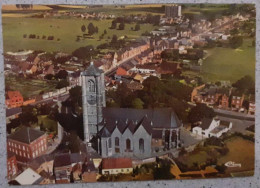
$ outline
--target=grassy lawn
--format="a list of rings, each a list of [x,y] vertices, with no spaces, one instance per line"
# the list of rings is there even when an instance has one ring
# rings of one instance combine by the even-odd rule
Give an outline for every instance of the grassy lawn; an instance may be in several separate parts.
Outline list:
[[[20,91],[24,98],[28,98],[39,94],[42,91],[46,92],[54,90],[55,86],[56,88],[56,83],[55,81],[51,82],[43,81],[45,80],[28,79],[12,76],[6,76],[5,79],[5,85],[9,87],[13,90],[16,90]]]
[[[91,20],[86,20],[74,18],[64,18],[60,19],[56,18],[27,18],[7,17],[3,17],[2,21],[3,29],[3,36],[4,52],[11,51],[17,51],[23,49],[27,49],[50,51],[61,51],[70,53],[76,49],[83,46],[90,45],[96,46],[102,43],[110,42],[112,40],[107,38],[109,37],[112,38],[112,35],[115,34],[119,37],[126,35],[131,39],[140,37],[143,32],[152,30],[157,27],[150,24],[142,24],[140,31],[133,31],[130,29],[136,25],[134,24],[125,24],[125,30],[112,30],[108,29],[111,25],[112,20],[103,20],[99,21]],[[94,34],[92,39],[83,39],[78,42],[75,41],[78,35],[82,35],[81,27],[83,24],[87,27],[90,22],[97,26],[99,30],[98,34]],[[31,35],[29,34],[34,34],[40,38],[36,39],[23,38],[23,34]],[[55,36],[53,41],[42,39],[43,35],[48,36]],[[104,29],[107,29],[107,33],[102,40],[99,40],[99,36],[104,32]],[[61,41],[57,41],[58,38]]]
[[[241,168],[238,167],[234,168],[229,168],[226,170],[226,174],[227,173],[242,171],[249,171],[254,169],[254,159],[255,161],[254,155],[255,151],[254,147],[254,143],[250,141],[244,139],[240,137],[234,137],[230,139],[226,141],[225,141],[229,150],[229,151],[226,155],[219,158],[218,163],[221,164],[225,163],[229,161],[232,161],[236,163],[240,163],[241,164]]]
[[[208,81],[229,80],[233,82],[237,80],[246,75],[250,75],[255,78],[255,47],[251,46],[252,39],[244,39],[243,45],[239,49],[223,48],[219,47],[207,50],[211,55],[204,60],[202,67],[202,74],[204,79]]]

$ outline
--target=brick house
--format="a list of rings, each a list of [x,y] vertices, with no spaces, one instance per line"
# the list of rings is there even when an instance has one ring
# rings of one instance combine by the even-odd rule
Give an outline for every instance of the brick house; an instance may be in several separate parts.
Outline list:
[[[118,173],[127,174],[132,173],[133,169],[132,164],[132,159],[130,158],[106,158],[102,160],[102,174],[120,174]]]
[[[73,177],[78,177],[78,171],[78,170],[82,171],[81,170],[82,165],[85,160],[85,156],[83,154],[79,153],[63,153],[55,156],[54,161],[54,170],[55,180],[57,184],[64,183],[70,183],[70,176],[73,175]],[[76,182],[80,180],[77,178],[75,178]],[[73,173],[74,171],[74,175]]]
[[[23,97],[19,91],[8,91],[6,94],[6,100],[5,100],[7,108],[14,108],[22,106],[24,101]]]
[[[244,95],[240,96],[233,95],[231,101],[231,106],[232,110],[240,110],[238,109],[242,108],[243,103],[244,99]]]
[[[9,180],[16,175],[17,175],[18,171],[17,163],[15,154],[10,152],[7,152],[7,177]]]
[[[22,127],[12,134],[7,137],[7,151],[15,154],[18,161],[25,162],[29,161],[37,157],[42,155],[46,152],[47,148],[47,136],[44,132],[28,127]]]
[[[95,182],[97,181],[97,177],[98,171],[95,167],[94,163],[93,163],[92,159],[89,159],[87,162],[82,165],[82,181],[85,182]]]

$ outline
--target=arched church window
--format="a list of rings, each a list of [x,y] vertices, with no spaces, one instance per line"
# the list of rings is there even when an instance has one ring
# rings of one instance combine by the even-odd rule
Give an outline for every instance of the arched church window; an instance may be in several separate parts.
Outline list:
[[[119,146],[119,138],[117,137],[115,137],[115,146]]]
[[[127,139],[126,142],[126,149],[129,150],[131,149],[131,143],[130,139]]]
[[[139,139],[139,148],[140,152],[144,152],[144,139],[140,138],[142,139]]]
[[[93,80],[88,80],[88,90],[91,92],[95,92],[95,84]]]

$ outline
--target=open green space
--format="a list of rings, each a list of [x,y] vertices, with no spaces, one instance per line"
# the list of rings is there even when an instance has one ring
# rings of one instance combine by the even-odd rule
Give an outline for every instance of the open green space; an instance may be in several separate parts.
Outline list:
[[[255,152],[255,148],[254,150],[255,145],[254,142],[252,142],[248,140],[246,140],[240,137],[233,137],[230,139],[225,141],[229,150],[229,151],[226,155],[219,158],[218,163],[221,164],[225,163],[229,161],[232,161],[236,163],[241,164],[241,168],[237,167],[233,168],[228,168],[226,171],[226,173],[236,172],[243,171],[249,171],[254,169],[254,165],[255,157],[254,159]]]
[[[6,87],[10,87],[8,88],[12,90],[17,90],[21,92],[21,93],[25,99],[39,94],[42,91],[46,92],[55,90],[56,85],[56,81],[49,81],[34,79],[28,79],[15,76],[6,76],[5,79],[5,83]]]
[[[31,49],[36,50],[42,50],[50,52],[53,51],[59,51],[71,53],[71,52],[80,47],[90,45],[96,46],[103,43],[110,42],[113,35],[114,34],[118,36],[118,38],[125,35],[130,39],[134,39],[140,37],[143,32],[147,31],[151,31],[157,27],[150,24],[142,24],[140,31],[132,31],[130,27],[134,28],[135,24],[125,24],[125,30],[116,30],[118,29],[110,30],[109,28],[111,25],[112,20],[85,20],[77,18],[65,18],[61,19],[55,18],[31,18],[3,17],[2,21],[3,25],[3,36],[4,52],[10,51],[27,50]],[[90,22],[91,22],[98,27],[98,33],[94,34],[92,38],[81,39],[80,41],[76,41],[77,35],[84,35],[80,28],[83,24],[87,27]],[[47,36],[54,36],[54,40],[41,39],[43,35]],[[38,39],[29,39],[28,37],[30,34],[34,34],[40,38]],[[99,36],[103,33],[106,28],[107,33],[102,40],[99,40]],[[25,34],[27,34],[27,38],[22,37]]]
[[[38,125],[40,125],[42,129],[47,130],[50,132],[54,132],[57,133],[57,122],[51,119],[46,115],[42,115],[37,117],[38,119]]]
[[[254,79],[255,75],[255,61],[256,63],[255,54],[255,47],[252,47],[252,39],[244,39],[243,45],[237,49],[217,47],[212,49],[207,50],[210,55],[204,60],[202,67],[202,75],[205,80],[208,81],[229,80],[233,82],[237,80],[246,75],[251,75]]]

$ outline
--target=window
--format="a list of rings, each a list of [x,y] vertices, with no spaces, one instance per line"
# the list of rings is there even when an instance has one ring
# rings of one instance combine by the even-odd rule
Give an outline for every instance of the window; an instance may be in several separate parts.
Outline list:
[[[126,149],[129,150],[131,149],[131,143],[130,139],[127,139],[126,142]]]
[[[25,150],[25,146],[23,146],[23,150]]]
[[[140,152],[144,152],[144,139],[140,138],[142,139],[139,139],[139,148]]]
[[[115,146],[119,146],[119,138],[117,137],[115,137]]]
[[[93,80],[88,80],[88,88],[90,92],[95,92],[95,84]]]
[[[108,147],[111,148],[112,147],[111,138],[109,138],[108,141]]]

